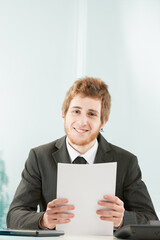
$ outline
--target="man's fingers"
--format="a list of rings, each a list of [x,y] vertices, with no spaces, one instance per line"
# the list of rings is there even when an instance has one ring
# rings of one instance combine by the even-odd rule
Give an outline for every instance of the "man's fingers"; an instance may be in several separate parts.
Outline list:
[[[97,214],[100,215],[100,219],[106,221],[112,221],[114,223],[114,227],[119,227],[121,224],[122,223],[125,209],[124,210],[124,205],[123,201],[122,201],[116,196],[109,195],[105,195],[103,200],[98,201],[98,205],[105,207],[96,211]]]
[[[118,205],[123,205],[123,201],[120,200],[117,196],[109,195],[104,195],[104,199],[109,202],[113,202]]]
[[[58,205],[63,204],[67,204],[68,203],[68,199],[66,198],[60,198],[62,199],[58,198],[60,199],[55,199],[52,201],[48,203],[48,207],[51,208],[52,208]]]
[[[73,218],[74,216],[74,214],[72,213],[58,213],[60,214],[55,214],[55,217],[58,219],[64,219]]]
[[[124,211],[124,205],[123,201],[122,201],[116,196],[109,195],[105,195],[104,198],[106,200],[102,200],[98,201],[98,203],[99,205],[104,207],[106,208],[113,209],[115,211],[119,211],[117,212],[123,213]]]
[[[64,219],[73,218],[74,216],[74,214],[72,213],[66,213],[60,212],[62,213],[53,214],[49,216],[50,221],[51,220]]]
[[[99,205],[107,208],[112,209],[115,211],[122,212],[124,211],[123,204],[123,203],[120,205],[115,204],[117,203],[105,201],[103,200],[101,200],[99,201],[98,202]]]
[[[51,229],[55,228],[57,224],[65,224],[70,222],[70,219],[57,219],[53,220],[48,220],[47,228],[50,229]]]
[[[47,204],[47,208],[40,222],[41,226],[47,228],[51,229],[55,228],[57,224],[64,224],[70,222],[70,219],[74,217],[74,214],[70,212],[70,211],[75,209],[74,205],[68,204],[68,199],[64,198],[60,199],[55,199]]]
[[[122,221],[122,219],[111,217],[100,216],[100,219],[104,221],[110,221],[114,223],[114,227],[119,227]]]
[[[59,224],[65,224],[70,222],[72,220],[68,219],[60,219],[56,220],[56,225]]]
[[[54,199],[53,201],[49,202],[47,206],[46,212],[49,216],[51,213],[51,215],[55,213],[68,211],[76,209],[74,207],[74,205],[68,205],[67,202],[68,204],[68,199],[64,198],[60,199]]]
[[[65,213],[61,212],[63,213],[49,215],[47,218],[48,225],[47,223],[47,225],[49,229],[55,228],[54,227],[58,224],[65,224],[70,222],[71,221],[70,219],[74,217],[74,214],[70,213]]]
[[[105,217],[112,217],[110,216],[114,217],[117,217],[118,218],[122,216],[123,215],[119,212],[114,211],[110,210],[98,210],[95,212],[99,215],[101,215]]]
[[[50,208],[51,207],[47,207],[46,212],[48,215],[60,212],[63,212],[73,210],[75,209],[74,205],[60,205],[62,206],[57,206]]]

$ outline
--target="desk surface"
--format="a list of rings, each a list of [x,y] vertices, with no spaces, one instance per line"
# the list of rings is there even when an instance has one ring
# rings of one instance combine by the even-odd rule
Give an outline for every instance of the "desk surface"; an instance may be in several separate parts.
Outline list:
[[[35,239],[44,240],[48,240],[52,239],[57,240],[114,240],[118,239],[113,236],[76,236],[72,235],[74,236],[65,235],[57,237],[32,237],[22,236],[24,237],[18,236],[2,236],[1,234],[0,239],[1,240],[9,240],[7,239],[14,240],[26,240],[28,238],[30,240],[37,240]]]

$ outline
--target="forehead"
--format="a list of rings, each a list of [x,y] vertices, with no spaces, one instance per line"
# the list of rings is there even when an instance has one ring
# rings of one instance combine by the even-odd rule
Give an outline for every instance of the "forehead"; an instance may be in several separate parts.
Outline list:
[[[78,94],[79,95],[77,95],[71,100],[69,108],[79,107],[83,109],[91,109],[95,110],[99,112],[101,111],[101,100],[96,98],[88,97]]]

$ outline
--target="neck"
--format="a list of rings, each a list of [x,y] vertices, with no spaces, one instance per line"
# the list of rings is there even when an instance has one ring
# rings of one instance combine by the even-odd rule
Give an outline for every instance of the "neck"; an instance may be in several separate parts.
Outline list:
[[[87,144],[83,145],[77,145],[72,143],[69,139],[68,137],[68,142],[71,147],[81,154],[84,154],[90,149],[94,146],[96,139],[95,139],[91,142]]]

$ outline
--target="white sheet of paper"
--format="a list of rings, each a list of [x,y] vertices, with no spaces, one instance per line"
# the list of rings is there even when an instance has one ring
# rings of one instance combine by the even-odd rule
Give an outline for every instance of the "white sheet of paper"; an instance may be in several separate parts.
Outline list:
[[[74,235],[113,235],[113,223],[106,221],[102,221],[96,213],[96,210],[103,208],[97,204],[97,200],[102,200],[104,195],[115,195],[116,171],[117,163],[113,162],[113,163],[87,164],[70,164],[58,163],[57,193],[57,198],[66,198],[69,200],[69,204],[73,204],[75,206],[75,210],[72,212],[76,215],[72,218],[70,223],[57,225],[56,230],[64,230],[65,234]]]

